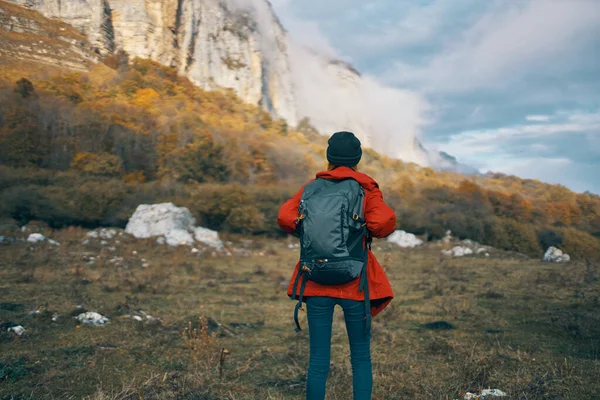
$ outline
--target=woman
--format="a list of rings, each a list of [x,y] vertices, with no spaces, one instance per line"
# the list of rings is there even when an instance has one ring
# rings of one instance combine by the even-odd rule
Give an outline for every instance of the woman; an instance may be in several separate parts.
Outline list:
[[[342,307],[350,346],[350,352],[353,375],[354,400],[371,399],[372,389],[372,367],[370,355],[370,333],[367,329],[363,302],[364,298],[363,291],[359,290],[359,277],[345,284],[332,286],[318,284],[310,280],[305,283],[304,294],[306,301],[310,343],[310,354],[307,378],[306,400],[319,400],[325,398],[326,384],[330,362],[330,351],[333,313],[336,303]],[[357,171],[357,166],[362,156],[361,143],[352,132],[336,132],[328,141],[327,156],[329,164],[328,171],[317,173],[317,178],[333,180],[354,179],[361,185],[365,193],[364,206],[364,218],[371,237],[384,238],[395,230],[396,217],[393,210],[385,204],[377,183],[367,175]],[[393,297],[391,286],[382,268],[373,254],[368,250],[367,277],[371,316],[376,316],[389,304]],[[293,235],[300,220],[298,210],[304,187],[289,200],[281,206],[278,219],[279,227]],[[293,284],[299,271],[300,262],[296,266],[288,288],[288,296],[292,297]]]

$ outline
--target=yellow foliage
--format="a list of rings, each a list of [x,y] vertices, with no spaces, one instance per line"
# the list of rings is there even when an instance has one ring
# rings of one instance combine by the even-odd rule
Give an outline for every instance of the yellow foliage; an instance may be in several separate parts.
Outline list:
[[[132,103],[137,106],[143,108],[148,108],[156,105],[156,100],[160,99],[160,95],[152,88],[145,88],[143,89],[138,89],[135,94],[132,100]]]
[[[131,172],[126,174],[123,176],[123,180],[127,183],[132,184],[138,184],[146,182],[146,177],[143,171],[134,171],[136,172]]]

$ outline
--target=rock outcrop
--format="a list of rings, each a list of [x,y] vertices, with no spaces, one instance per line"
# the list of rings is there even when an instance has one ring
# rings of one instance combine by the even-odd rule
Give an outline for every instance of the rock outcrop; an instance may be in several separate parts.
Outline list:
[[[172,246],[183,245],[193,245],[197,241],[214,248],[222,248],[223,244],[219,238],[217,232],[204,228],[195,226],[196,221],[188,209],[184,207],[177,207],[171,203],[162,203],[151,205],[139,205],[127,224],[125,231],[137,238],[145,238],[158,237],[160,243],[165,243]]]
[[[53,21],[46,18],[36,11],[23,8],[0,0],[0,65],[5,63],[18,62],[21,68],[25,67],[24,62],[33,62],[37,64],[67,68],[73,70],[83,71],[88,70],[91,65],[100,61],[99,55],[94,52],[93,48],[84,35],[68,24],[60,21]]]
[[[296,124],[297,120],[285,32],[268,6],[268,15],[263,11],[261,17],[267,21],[259,23],[257,11],[247,7],[242,7],[242,2],[213,0],[13,0],[11,1],[37,10],[51,18],[58,18],[74,26],[87,36],[89,41],[101,54],[105,55],[120,49],[125,51],[132,57],[150,58],[164,65],[173,67],[201,87],[207,89],[230,88],[246,102],[261,105],[275,115],[284,118],[291,124]]]
[[[570,262],[571,258],[570,258],[569,254],[564,253],[563,251],[555,247],[552,246],[548,248],[543,257],[543,261],[550,262],[563,263]]]

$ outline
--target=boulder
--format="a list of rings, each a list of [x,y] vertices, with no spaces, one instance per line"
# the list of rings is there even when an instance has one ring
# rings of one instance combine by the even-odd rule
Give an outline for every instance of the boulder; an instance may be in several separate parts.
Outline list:
[[[43,235],[39,233],[33,233],[28,236],[27,241],[28,242],[32,243],[43,242],[47,242],[54,245],[59,245],[60,243],[54,240],[47,238]]]
[[[80,314],[74,318],[82,323],[88,325],[95,326],[99,326],[104,325],[109,322],[108,318],[98,313],[94,312],[86,312]]]
[[[498,389],[484,389],[478,394],[468,392],[464,395],[463,400],[488,400],[501,398],[507,396],[506,393]]]
[[[209,246],[220,249],[223,245],[216,232],[209,229],[195,226],[196,221],[188,209],[184,207],[177,207],[171,203],[162,203],[151,205],[139,205],[127,224],[125,231],[137,238],[143,238],[158,237],[157,243],[166,243],[171,246],[184,245],[192,245],[197,241]]]
[[[22,325],[16,325],[18,326],[13,326],[7,329],[9,333],[10,332],[11,332],[19,336],[24,335],[22,334],[26,331],[25,330]]]
[[[419,246],[423,244],[422,240],[417,238],[414,234],[406,232],[402,230],[397,230],[387,238],[387,241],[395,244],[403,248],[413,248]]]
[[[569,262],[570,260],[570,256],[559,249],[555,247],[551,246],[547,250],[543,257],[543,261],[549,262],[564,263]]]
[[[448,256],[460,257],[473,254],[473,250],[467,247],[461,246],[456,246],[451,249],[447,250],[442,250],[442,254]]]

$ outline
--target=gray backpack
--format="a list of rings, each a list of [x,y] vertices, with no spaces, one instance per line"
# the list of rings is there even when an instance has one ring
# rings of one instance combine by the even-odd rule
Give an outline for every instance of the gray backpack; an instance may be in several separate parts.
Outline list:
[[[298,211],[297,228],[296,234],[300,239],[300,268],[293,285],[292,300],[299,296],[294,312],[296,332],[301,331],[298,320],[298,310],[302,309],[303,295],[306,282],[310,280],[323,285],[337,285],[344,284],[361,276],[359,291],[364,291],[366,328],[368,333],[370,326],[370,303],[367,279],[368,250],[371,238],[368,233],[363,209],[365,192],[361,185],[355,179],[333,180],[318,178],[304,187]]]

